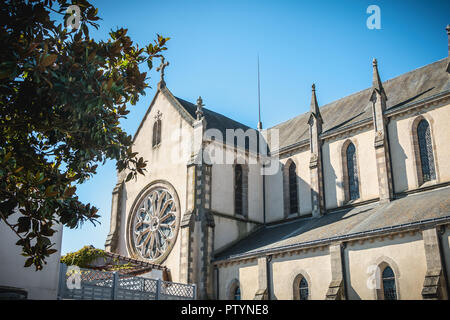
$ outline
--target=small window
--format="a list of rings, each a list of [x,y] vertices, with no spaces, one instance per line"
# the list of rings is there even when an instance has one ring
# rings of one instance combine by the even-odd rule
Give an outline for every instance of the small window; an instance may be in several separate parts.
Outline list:
[[[383,270],[382,277],[384,299],[385,300],[397,300],[397,296],[395,280],[395,276],[393,270],[388,266]]]
[[[298,194],[297,181],[296,166],[294,162],[292,162],[289,167],[289,202],[290,208],[289,212],[290,214],[299,212],[298,211]]]
[[[161,142],[161,120],[159,119],[155,121],[153,127],[152,146],[154,147],[158,146]]]
[[[308,300],[309,293],[307,280],[303,277],[300,282],[299,285],[299,299],[302,300]]]
[[[235,214],[238,214],[243,215],[243,170],[242,165],[237,164],[235,167]]]
[[[417,129],[417,134],[419,145],[419,150],[421,165],[423,182],[430,181],[436,179],[435,167],[434,162],[433,151],[431,137],[430,127],[428,122],[424,119],[419,122]]]
[[[241,300],[241,295],[240,288],[241,287],[237,286],[234,291],[234,300]]]
[[[349,200],[354,200],[360,198],[359,191],[359,185],[357,165],[356,158],[356,150],[354,144],[350,143],[347,148],[346,153],[348,180],[348,188]]]

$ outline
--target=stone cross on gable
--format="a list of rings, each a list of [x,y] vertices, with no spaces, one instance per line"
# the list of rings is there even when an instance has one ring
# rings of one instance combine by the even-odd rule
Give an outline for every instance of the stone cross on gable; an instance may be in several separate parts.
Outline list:
[[[161,57],[161,65],[158,67],[157,67],[156,71],[161,72],[161,79],[159,85],[165,85],[164,76],[165,73],[164,72],[165,68],[169,65],[169,61],[165,62],[165,58],[163,57]]]

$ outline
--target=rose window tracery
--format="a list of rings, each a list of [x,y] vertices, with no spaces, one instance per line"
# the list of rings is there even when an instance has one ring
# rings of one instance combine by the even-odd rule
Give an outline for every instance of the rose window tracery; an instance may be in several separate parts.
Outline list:
[[[178,205],[176,200],[169,190],[161,186],[152,189],[140,200],[132,218],[130,234],[134,250],[140,257],[153,262],[160,262],[170,251],[176,239],[176,235],[178,230],[178,219],[179,221]]]

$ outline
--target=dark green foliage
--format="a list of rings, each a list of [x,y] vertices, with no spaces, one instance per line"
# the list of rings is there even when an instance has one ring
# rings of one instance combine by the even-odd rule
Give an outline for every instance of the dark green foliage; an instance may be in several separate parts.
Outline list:
[[[91,246],[85,246],[79,250],[75,252],[71,252],[61,257],[60,262],[61,262],[67,265],[75,265],[81,268],[86,268],[90,267],[93,261],[100,257],[104,257],[106,253],[102,250]]]
[[[60,223],[73,229],[85,221],[95,222],[98,217],[96,208],[80,202],[76,194],[76,184],[84,182],[96,173],[97,163],[103,163],[108,159],[116,159],[118,171],[128,170],[130,179],[145,172],[146,161],[131,150],[132,137],[120,129],[119,121],[129,113],[127,105],[135,105],[147,86],[146,72],[140,72],[140,65],[151,67],[153,58],[160,58],[168,39],[158,35],[154,43],[140,49],[130,38],[125,28],[111,31],[109,41],[95,41],[89,37],[89,27],[98,27],[97,9],[86,1],[43,0],[39,1],[7,0],[0,3],[0,219],[17,234],[23,255],[28,257],[25,266],[35,265],[36,270],[42,269],[46,257],[55,252],[49,238],[55,233],[55,224]],[[78,30],[65,28],[66,8],[73,3],[81,8],[81,25]],[[51,20],[50,11],[57,17],[56,21]]]

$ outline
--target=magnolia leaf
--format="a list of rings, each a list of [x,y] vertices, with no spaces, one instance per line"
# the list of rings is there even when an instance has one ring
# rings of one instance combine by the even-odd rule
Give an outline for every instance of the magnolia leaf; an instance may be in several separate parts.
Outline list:
[[[24,265],[24,267],[30,267],[33,263],[34,258],[32,257],[31,257],[27,259]]]
[[[48,54],[50,55],[46,55],[41,62],[41,64],[39,64],[43,67],[46,67],[52,64],[56,61],[57,55],[55,54]]]

